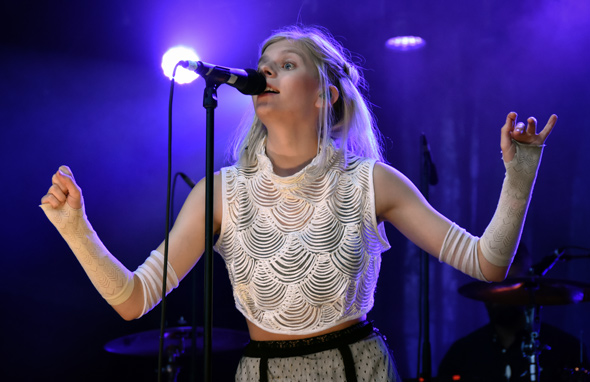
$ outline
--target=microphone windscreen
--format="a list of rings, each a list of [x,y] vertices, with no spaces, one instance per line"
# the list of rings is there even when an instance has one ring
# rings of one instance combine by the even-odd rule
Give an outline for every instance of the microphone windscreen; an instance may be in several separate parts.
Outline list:
[[[252,69],[244,69],[248,74],[248,78],[246,84],[242,87],[237,90],[246,95],[257,95],[263,93],[266,88],[266,79],[264,75],[256,70]]]

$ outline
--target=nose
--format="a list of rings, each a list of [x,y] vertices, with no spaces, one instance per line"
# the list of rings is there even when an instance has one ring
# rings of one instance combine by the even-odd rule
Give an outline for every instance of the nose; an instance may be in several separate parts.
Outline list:
[[[262,65],[259,70],[265,77],[269,78],[269,77],[271,78],[275,76],[275,73],[269,65]]]

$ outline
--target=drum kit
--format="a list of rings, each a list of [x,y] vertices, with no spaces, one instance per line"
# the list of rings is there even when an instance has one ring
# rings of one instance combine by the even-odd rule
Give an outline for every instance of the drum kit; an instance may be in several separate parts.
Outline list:
[[[538,357],[542,350],[540,343],[540,310],[541,306],[575,304],[590,301],[590,284],[566,280],[546,278],[536,275],[527,277],[509,278],[502,282],[494,283],[473,282],[460,287],[458,291],[463,296],[488,303],[523,306],[525,310],[526,325],[525,326],[526,336],[522,346],[523,354],[526,358],[529,366],[527,381],[540,381],[540,368]],[[590,381],[590,371],[580,367],[568,369],[568,381],[577,382]]]
[[[541,276],[510,278],[498,283],[486,283],[477,281],[466,284],[459,288],[458,292],[466,297],[484,302],[505,305],[512,305],[525,307],[526,329],[526,336],[521,348],[529,366],[525,381],[541,381],[540,368],[538,357],[542,350],[540,343],[540,308],[543,306],[572,304],[590,301],[590,284],[572,281],[546,278]],[[582,367],[563,370],[568,373],[567,382],[590,382],[590,371]],[[429,380],[423,378],[409,379],[403,379],[407,382],[449,382],[454,381],[477,382],[457,375],[450,377],[434,377]],[[558,382],[544,380],[542,382]]]
[[[197,353],[203,350],[203,327],[196,327],[196,333],[192,326],[179,326],[165,329],[164,333],[163,348],[166,353],[167,362],[162,371],[167,375],[167,382],[175,382],[181,369],[180,357],[186,352],[193,350],[193,337],[195,340]],[[160,329],[155,329],[125,336],[112,340],[103,347],[107,352],[123,355],[146,356],[157,356],[159,352],[160,338]],[[249,340],[249,332],[230,329],[218,328],[212,328],[212,352],[221,352],[239,349],[243,348]]]

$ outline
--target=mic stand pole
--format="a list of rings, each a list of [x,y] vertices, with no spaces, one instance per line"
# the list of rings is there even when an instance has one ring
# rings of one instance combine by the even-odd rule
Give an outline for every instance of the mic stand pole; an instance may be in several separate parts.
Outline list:
[[[204,324],[203,333],[204,375],[204,382],[210,382],[212,378],[211,368],[212,364],[211,355],[212,341],[211,337],[212,327],[212,297],[213,261],[213,210],[214,182],[213,178],[214,156],[214,111],[217,106],[217,88],[219,84],[207,79],[203,100],[203,106],[206,110],[206,189],[205,232],[204,299]],[[193,335],[197,336],[197,328],[193,327]]]
[[[432,366],[431,355],[430,332],[429,321],[430,323],[429,298],[429,254],[421,249],[420,254],[420,325],[422,336],[422,346],[418,346],[419,353],[418,356],[418,376],[420,381],[428,382],[432,381]],[[421,172],[420,191],[428,202],[429,195],[429,185],[436,185],[438,181],[436,170],[432,161],[426,137],[422,132],[421,139]]]

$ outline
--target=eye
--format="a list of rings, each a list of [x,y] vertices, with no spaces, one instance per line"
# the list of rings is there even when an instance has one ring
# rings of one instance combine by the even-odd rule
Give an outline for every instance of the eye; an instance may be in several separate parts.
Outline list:
[[[291,70],[295,68],[295,64],[294,64],[290,62],[285,62],[287,63],[283,64],[283,68],[287,70]]]

